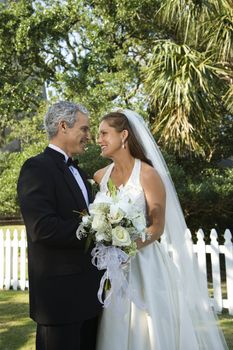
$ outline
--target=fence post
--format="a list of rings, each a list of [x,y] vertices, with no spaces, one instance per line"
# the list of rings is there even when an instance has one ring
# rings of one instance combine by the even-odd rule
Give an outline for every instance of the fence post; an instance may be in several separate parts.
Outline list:
[[[214,305],[217,312],[222,312],[223,303],[222,302],[221,280],[220,272],[219,249],[219,245],[217,239],[217,233],[215,229],[212,229],[211,232],[210,236],[211,242],[211,250],[212,270],[213,285],[214,293]]]
[[[5,249],[5,287],[8,291],[10,289],[11,283],[11,242],[10,231],[8,228],[6,231]]]
[[[197,249],[197,254],[198,260],[199,270],[203,276],[203,277],[205,280],[208,288],[207,274],[206,257],[206,248],[204,238],[204,233],[202,229],[199,229],[197,233],[197,241],[196,245]]]
[[[224,247],[225,245],[225,254],[226,274],[227,294],[228,306],[229,314],[233,316],[233,246],[231,240],[231,234],[228,228],[225,232],[224,234],[225,242]]]
[[[0,231],[0,290],[3,289],[4,283],[4,234],[2,228]]]
[[[192,235],[190,229],[186,228],[184,234],[185,241],[188,252],[191,257],[194,253],[194,246],[192,238]]]
[[[13,233],[13,240],[12,245],[13,249],[12,264],[13,271],[12,272],[13,280],[12,284],[13,286],[13,290],[17,290],[18,284],[18,231],[15,229]]]
[[[21,239],[19,244],[20,248],[20,288],[21,290],[25,290],[26,284],[26,236],[25,231],[23,228],[21,231]]]

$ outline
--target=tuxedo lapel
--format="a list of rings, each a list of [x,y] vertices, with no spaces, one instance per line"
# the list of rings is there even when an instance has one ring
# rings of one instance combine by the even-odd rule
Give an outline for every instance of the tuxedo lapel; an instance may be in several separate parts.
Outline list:
[[[60,153],[54,150],[49,147],[47,147],[44,152],[46,154],[52,158],[54,160],[59,171],[63,173],[64,177],[64,180],[71,192],[73,196],[77,203],[77,209],[79,210],[83,210],[83,207],[87,209],[87,205],[82,192],[77,182],[66,164],[64,160],[64,156]],[[88,195],[89,197],[89,190],[87,187]],[[83,174],[79,173],[82,177],[83,179]],[[86,182],[84,181],[84,182],[86,186]]]

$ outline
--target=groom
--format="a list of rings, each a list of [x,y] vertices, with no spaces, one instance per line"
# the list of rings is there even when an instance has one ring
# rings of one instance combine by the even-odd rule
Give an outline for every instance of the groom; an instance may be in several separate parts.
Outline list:
[[[37,323],[36,350],[94,350],[97,326],[97,317],[101,310],[101,306],[97,299],[97,293],[101,276],[98,270],[92,265],[90,251],[85,252],[85,240],[77,240],[76,231],[81,221],[80,213],[87,209],[88,204],[92,201],[90,189],[84,173],[73,163],[72,156],[83,153],[90,136],[89,129],[88,113],[84,106],[65,101],[59,101],[49,108],[44,120],[44,124],[50,143],[43,153],[29,159],[25,162],[21,170],[18,182],[18,197],[23,218],[26,226],[28,245],[29,289],[30,301],[30,317]]]

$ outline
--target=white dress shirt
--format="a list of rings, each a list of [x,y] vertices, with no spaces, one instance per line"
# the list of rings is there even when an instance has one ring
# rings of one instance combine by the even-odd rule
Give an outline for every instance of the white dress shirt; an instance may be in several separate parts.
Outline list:
[[[79,186],[81,190],[87,205],[88,206],[89,204],[88,195],[86,187],[81,176],[76,168],[72,166],[69,166],[69,168]],[[68,156],[62,149],[55,145],[51,144],[50,144],[47,146],[53,149],[58,152],[63,154],[65,158],[65,161],[66,163],[69,157]]]

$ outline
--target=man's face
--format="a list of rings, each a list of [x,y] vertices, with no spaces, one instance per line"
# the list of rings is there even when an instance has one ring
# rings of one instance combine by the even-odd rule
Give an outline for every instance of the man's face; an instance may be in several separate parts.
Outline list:
[[[90,134],[89,121],[88,117],[80,112],[78,112],[77,115],[76,121],[73,127],[71,128],[66,128],[66,135],[65,144],[66,152],[68,156],[73,156],[77,154],[82,154],[85,150],[86,145],[90,138]]]

